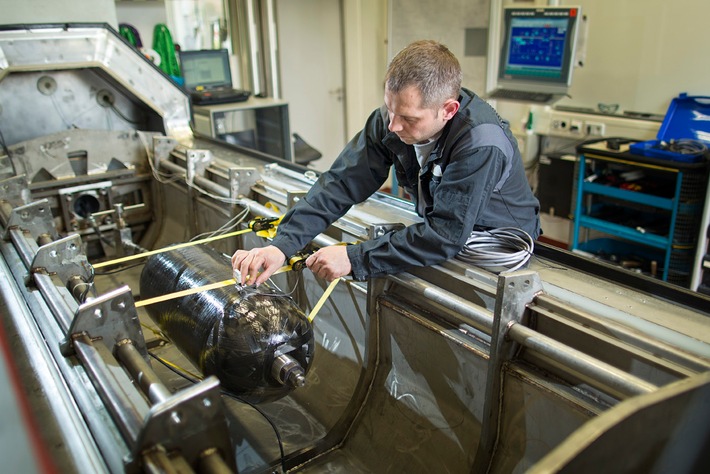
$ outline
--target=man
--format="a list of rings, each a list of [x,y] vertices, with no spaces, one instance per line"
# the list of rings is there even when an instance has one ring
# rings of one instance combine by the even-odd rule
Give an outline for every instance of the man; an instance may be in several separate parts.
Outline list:
[[[398,182],[414,199],[423,222],[356,245],[324,247],[308,257],[305,264],[318,276],[329,281],[350,274],[357,280],[400,272],[415,266],[429,266],[450,259],[462,250],[473,230],[513,227],[522,229],[534,239],[540,235],[539,203],[533,195],[527,182],[517,144],[504,120],[483,100],[461,86],[462,73],[457,59],[444,45],[431,41],[417,41],[399,52],[390,64],[385,77],[385,105],[371,114],[361,132],[356,135],[341,153],[328,172],[322,174],[305,197],[285,215],[271,244],[262,248],[236,251],[232,258],[233,269],[240,271],[242,283],[261,284],[284,264],[285,259],[296,253],[348,211],[352,205],[364,201],[381,187],[388,177],[390,167],[394,165]]]

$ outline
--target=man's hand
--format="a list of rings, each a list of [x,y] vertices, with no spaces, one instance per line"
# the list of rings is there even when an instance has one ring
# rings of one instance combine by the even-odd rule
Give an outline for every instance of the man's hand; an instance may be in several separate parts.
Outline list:
[[[336,245],[322,248],[307,258],[306,263],[308,267],[315,275],[328,281],[331,281],[343,276],[350,274],[352,270],[351,264],[349,260],[345,246]]]
[[[241,275],[241,279],[240,284],[253,284],[257,287],[264,282],[277,270],[285,263],[285,256],[281,250],[274,246],[270,245],[265,247],[252,249],[248,251],[244,250],[237,250],[231,258],[233,269],[239,271]]]

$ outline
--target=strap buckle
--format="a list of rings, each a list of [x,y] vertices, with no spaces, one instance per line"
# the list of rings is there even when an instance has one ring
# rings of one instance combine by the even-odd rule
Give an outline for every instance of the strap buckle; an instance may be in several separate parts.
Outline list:
[[[300,251],[289,258],[289,264],[293,271],[302,271],[306,266],[306,260],[311,254],[311,252],[304,251]]]
[[[248,227],[255,232],[257,232],[271,229],[275,227],[274,223],[280,219],[277,217],[261,217],[252,220],[248,222]]]

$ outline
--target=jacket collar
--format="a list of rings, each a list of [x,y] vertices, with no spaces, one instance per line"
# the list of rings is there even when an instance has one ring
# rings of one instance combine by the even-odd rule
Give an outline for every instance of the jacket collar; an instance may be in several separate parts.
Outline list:
[[[414,159],[413,146],[407,145],[400,140],[394,132],[390,132],[387,128],[388,122],[386,107],[383,105],[382,114],[385,129],[387,132],[381,142],[405,164],[406,158]],[[441,135],[432,151],[432,155],[439,154],[445,142],[454,121],[468,109],[476,95],[468,89],[462,88],[459,94],[458,100],[460,104],[459,110],[456,114],[445,126],[442,130]]]

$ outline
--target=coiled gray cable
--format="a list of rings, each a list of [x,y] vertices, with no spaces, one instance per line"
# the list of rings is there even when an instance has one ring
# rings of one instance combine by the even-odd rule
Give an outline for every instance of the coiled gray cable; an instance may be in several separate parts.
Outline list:
[[[504,227],[482,231],[473,231],[466,243],[456,258],[471,264],[493,271],[514,271],[525,265],[533,254],[534,242],[531,236],[521,229],[513,227]]]

